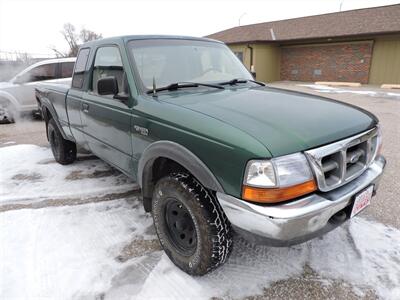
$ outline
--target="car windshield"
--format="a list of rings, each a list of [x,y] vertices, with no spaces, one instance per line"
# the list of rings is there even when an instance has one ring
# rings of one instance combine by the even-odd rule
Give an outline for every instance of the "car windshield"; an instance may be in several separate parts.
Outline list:
[[[211,83],[216,83],[223,82],[237,78],[248,79],[252,79],[251,75],[235,55],[223,44],[215,42],[177,39],[150,39],[148,40],[135,40],[128,43],[131,55],[132,55],[136,65],[137,71],[143,84],[147,89],[151,89],[153,85],[153,77],[157,87],[166,86],[173,83],[184,82]]]

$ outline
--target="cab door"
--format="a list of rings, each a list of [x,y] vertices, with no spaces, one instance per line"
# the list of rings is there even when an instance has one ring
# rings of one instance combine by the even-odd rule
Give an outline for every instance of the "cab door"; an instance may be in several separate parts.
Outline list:
[[[88,91],[83,95],[82,108],[82,121],[85,138],[91,151],[96,155],[126,173],[132,174],[132,166],[131,121],[131,110],[128,106],[128,101],[122,99],[128,99],[129,90],[125,72],[123,66],[119,49],[117,46],[112,45],[99,47],[95,54],[94,62],[91,73],[91,80]],[[98,81],[102,78],[112,76],[117,80],[118,86],[118,95],[99,95],[97,88]]]
[[[71,87],[68,93],[67,97],[65,101],[66,112],[68,117],[69,127],[72,134],[75,139],[76,143],[78,144],[87,150],[90,150],[88,146],[83,132],[82,116],[82,104],[84,92],[88,83],[87,82],[87,66],[90,52],[90,48],[81,48],[79,51],[75,66],[73,73]]]

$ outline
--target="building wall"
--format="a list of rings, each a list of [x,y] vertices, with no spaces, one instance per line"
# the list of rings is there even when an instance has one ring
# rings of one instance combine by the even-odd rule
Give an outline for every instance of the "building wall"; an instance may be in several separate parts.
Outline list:
[[[243,62],[247,69],[250,70],[250,50],[247,46],[247,44],[236,44],[232,45],[228,45],[231,50],[235,53],[242,53],[243,57]]]
[[[394,37],[376,38],[374,43],[372,60],[369,83],[374,84],[390,83],[395,84],[400,84],[400,36]]]
[[[346,81],[353,82],[368,83],[372,53],[373,41],[357,41],[359,42],[317,44],[289,46],[282,47],[281,62],[281,80],[308,81]]]
[[[254,63],[256,75],[256,79],[263,82],[271,82],[280,80],[280,71],[281,51],[279,47],[275,45],[261,44],[256,44],[253,46],[254,50]]]
[[[250,44],[249,46],[253,47],[253,64],[255,69],[256,75],[256,79],[260,81],[267,82],[277,81],[280,80],[280,50],[278,46],[269,44]],[[251,50],[248,48],[248,44],[236,44],[232,45],[229,45],[230,49],[235,53],[242,53],[243,62],[247,69],[250,70],[250,54]]]
[[[253,62],[258,80],[268,82],[280,80],[315,81],[346,81],[375,84],[389,83],[400,84],[400,35],[388,37],[372,37],[367,40],[347,40],[334,43],[320,43],[316,40],[312,43],[299,45],[283,45],[254,43],[250,45],[254,48]],[[246,44],[229,45],[233,52],[242,52],[244,65],[250,70],[250,50]]]

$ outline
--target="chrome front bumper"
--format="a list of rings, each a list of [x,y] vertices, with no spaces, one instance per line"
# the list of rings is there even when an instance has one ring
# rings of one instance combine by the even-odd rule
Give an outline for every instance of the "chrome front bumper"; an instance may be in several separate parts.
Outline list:
[[[386,162],[384,156],[379,156],[374,161],[361,175],[347,184],[329,192],[321,193],[315,193],[291,202],[277,205],[258,205],[221,193],[217,193],[218,199],[224,211],[234,228],[237,232],[253,242],[266,244],[274,246],[286,246],[300,243],[321,235],[333,229],[345,221],[349,219],[351,207],[354,200],[353,196],[368,186],[374,185],[374,192],[377,190],[380,178],[383,172]]]

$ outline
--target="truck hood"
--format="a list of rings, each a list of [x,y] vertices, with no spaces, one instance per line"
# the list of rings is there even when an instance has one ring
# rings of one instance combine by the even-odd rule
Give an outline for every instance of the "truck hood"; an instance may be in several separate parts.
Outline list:
[[[331,99],[302,93],[266,87],[259,87],[255,88],[246,88],[228,89],[221,91],[209,91],[202,93],[192,93],[182,90],[161,96],[160,100],[175,104],[219,120],[245,132],[266,146],[272,156],[280,156],[313,148],[351,136],[374,127],[377,123],[376,117],[370,113],[359,108]]]

